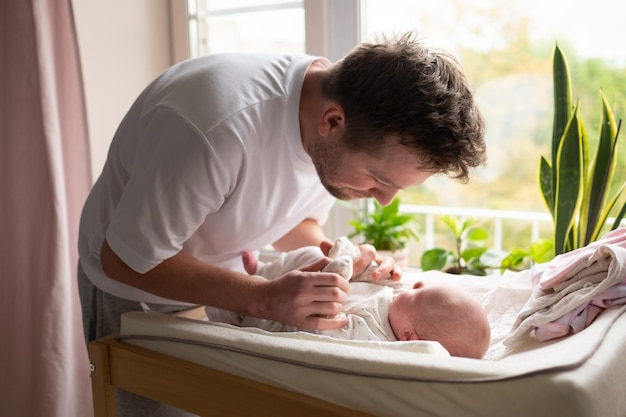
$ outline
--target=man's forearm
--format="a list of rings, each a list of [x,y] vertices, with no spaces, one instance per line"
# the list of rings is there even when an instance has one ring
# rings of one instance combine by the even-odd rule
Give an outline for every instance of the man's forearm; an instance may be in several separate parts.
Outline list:
[[[303,269],[292,271],[273,280],[268,280],[260,276],[244,274],[210,265],[182,252],[162,262],[147,273],[141,274],[131,269],[116,255],[105,240],[101,252],[101,261],[105,273],[113,279],[162,297],[200,305],[207,305],[256,317],[268,319],[303,328],[331,329],[343,327],[346,321],[345,317],[336,317],[342,310],[347,297],[348,286],[347,281],[337,274],[326,272],[320,272],[328,263],[327,259],[323,258]]]
[[[182,252],[162,262],[158,266],[143,274],[137,272],[124,263],[113,251],[105,240],[101,253],[101,261],[105,274],[115,280],[161,297],[201,305],[209,305],[219,308],[240,312],[246,314],[253,314],[258,310],[249,301],[255,299],[260,293],[261,278],[218,267],[205,263],[190,255]]]
[[[306,219],[299,224],[284,236],[273,244],[275,250],[283,252],[293,250],[305,246],[319,246],[321,241],[328,240],[318,223],[312,219]]]

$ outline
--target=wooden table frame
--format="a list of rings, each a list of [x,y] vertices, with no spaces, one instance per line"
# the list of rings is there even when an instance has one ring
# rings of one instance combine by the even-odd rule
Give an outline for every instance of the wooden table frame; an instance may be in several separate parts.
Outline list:
[[[201,416],[258,417],[294,416],[303,417],[373,417],[369,414],[350,409],[309,396],[250,380],[120,341],[113,335],[90,342],[89,351],[95,417],[117,417],[115,390],[119,388],[184,410]]]

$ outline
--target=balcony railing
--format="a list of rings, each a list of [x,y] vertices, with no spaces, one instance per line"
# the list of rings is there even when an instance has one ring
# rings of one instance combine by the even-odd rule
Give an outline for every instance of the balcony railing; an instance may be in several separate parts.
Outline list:
[[[462,220],[474,218],[487,227],[490,237],[488,247],[496,250],[507,251],[517,248],[528,248],[529,244],[541,238],[550,238],[552,234],[552,218],[548,212],[537,212],[472,208],[464,208],[444,206],[401,204],[400,208],[402,212],[418,215],[420,242],[411,246],[411,265],[418,265],[421,252],[428,249],[439,246],[442,240],[451,245],[449,232],[443,229],[438,216],[445,215],[453,216]],[[350,234],[353,230],[348,223],[354,216],[354,209],[365,209],[367,201],[363,200],[359,202],[342,203],[335,207],[334,211],[325,229],[328,236],[340,236]],[[276,255],[270,249],[262,251],[265,259],[270,260]],[[507,232],[516,234],[512,237],[506,235]],[[609,219],[608,223],[613,224],[614,219]],[[621,225],[626,227],[626,219]]]
[[[547,213],[521,211],[499,210],[471,208],[465,208],[441,206],[430,206],[402,204],[401,211],[408,213],[425,215],[425,222],[423,230],[421,230],[421,236],[425,249],[429,249],[435,247],[436,227],[435,228],[436,216],[441,215],[448,215],[457,217],[462,220],[474,218],[494,225],[491,234],[492,239],[491,246],[495,249],[500,250],[504,250],[503,243],[503,225],[505,221],[514,221],[520,223],[526,223],[531,226],[529,239],[531,242],[540,239],[540,229],[542,224],[549,225],[552,221],[551,216]]]

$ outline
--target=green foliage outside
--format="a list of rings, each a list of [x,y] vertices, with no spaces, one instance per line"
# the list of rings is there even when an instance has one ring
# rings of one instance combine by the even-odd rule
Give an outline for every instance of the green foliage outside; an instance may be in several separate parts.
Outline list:
[[[563,39],[553,39],[550,43],[538,44],[530,41],[529,29],[524,21],[512,20],[503,26],[503,46],[496,50],[461,49],[457,53],[476,90],[478,98],[484,100],[479,103],[486,116],[503,116],[501,125],[488,121],[487,142],[491,153],[486,167],[494,173],[484,176],[484,170],[479,168],[468,184],[457,184],[445,178],[432,178],[422,187],[405,190],[400,193],[403,202],[408,204],[465,207],[544,212],[546,208],[541,190],[537,185],[538,169],[535,161],[551,152],[553,111],[552,98],[552,54],[556,41],[564,52],[575,50]],[[599,103],[599,90],[603,93],[617,119],[621,118],[626,111],[626,69],[598,59],[582,59],[568,52],[572,88],[579,103],[580,118],[585,121],[589,149],[595,149],[598,145],[603,108]],[[516,248],[530,248],[531,243],[517,225],[511,225],[503,235],[504,250],[512,251]],[[626,178],[626,158],[618,158],[614,170],[614,178]],[[615,195],[622,185],[615,181],[609,187],[609,195]],[[552,239],[552,230],[542,230],[541,239]],[[447,231],[442,227],[438,239],[445,240]],[[511,114],[500,114],[507,105]]]
[[[453,250],[448,250],[441,248],[435,248],[425,251],[421,258],[421,267],[424,271],[433,270],[442,270],[446,272],[458,274],[486,275],[488,267],[482,260],[482,257],[488,250],[485,244],[488,238],[488,234],[487,230],[477,224],[475,219],[467,219],[461,222],[458,218],[441,214],[440,218],[449,228],[453,235],[455,244]]]
[[[472,219],[461,221],[449,216],[439,216],[451,231],[455,242],[455,249],[451,251],[438,247],[424,252],[421,258],[422,270],[436,269],[459,274],[486,275],[487,271],[494,268],[519,270],[527,268],[534,262],[547,262],[556,255],[582,247],[598,239],[605,233],[610,215],[615,216],[611,229],[617,228],[626,214],[626,182],[623,176],[614,176],[618,153],[617,148],[619,126],[604,95],[600,92],[602,114],[595,154],[590,154],[587,132],[580,113],[580,102],[573,106],[569,69],[565,58],[560,49],[555,47],[553,62],[554,102],[554,118],[550,158],[541,157],[539,181],[539,187],[546,205],[554,221],[554,227],[551,239],[543,239],[531,243],[528,250],[515,248],[499,259],[497,253],[490,257],[488,247],[484,244],[489,234]],[[615,193],[611,195],[610,188],[618,188]]]
[[[521,270],[529,268],[534,263],[548,262],[553,256],[553,245],[551,240],[541,239],[531,243],[528,250],[519,248],[514,249],[507,253],[494,250],[489,248],[489,241],[490,235],[487,228],[476,219],[472,218],[462,220],[457,217],[445,215],[438,216],[447,227],[448,237],[453,237],[453,249],[448,249],[437,247],[424,251],[420,260],[420,265],[423,271],[438,270],[455,274],[465,274],[483,276],[499,270]]]
[[[617,228],[626,212],[626,176],[614,175],[618,153],[617,146],[619,125],[615,120],[610,106],[603,93],[600,92],[602,111],[599,136],[594,154],[590,153],[587,131],[580,112],[580,100],[573,105],[571,84],[567,61],[557,45],[554,52],[554,127],[550,157],[541,157],[539,182],[544,200],[553,218],[555,227],[553,243],[556,255],[580,248],[600,238],[606,231],[606,225],[610,215],[614,214],[612,229]],[[611,188],[618,188],[614,194],[610,192]]]
[[[360,244],[370,244],[379,250],[385,250],[394,251],[403,249],[412,240],[418,240],[417,224],[415,223],[413,215],[400,213],[400,199],[396,197],[388,206],[382,206],[376,201],[372,199],[373,210],[359,211],[355,212],[356,219],[349,222],[355,231],[348,236],[349,238],[360,236],[362,240]]]

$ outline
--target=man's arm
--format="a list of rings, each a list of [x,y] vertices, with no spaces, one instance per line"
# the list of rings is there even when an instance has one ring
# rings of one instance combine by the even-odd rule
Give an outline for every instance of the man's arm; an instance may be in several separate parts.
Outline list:
[[[322,241],[328,241],[328,240],[318,223],[312,219],[305,219],[289,232],[280,239],[273,243],[273,247],[280,252],[284,252],[296,249],[305,246],[319,246]]]
[[[208,305],[307,329],[335,329],[345,325],[345,318],[332,317],[341,312],[347,297],[348,284],[342,277],[333,273],[315,273],[328,263],[328,259],[321,259],[318,264],[312,264],[309,269],[292,271],[274,280],[269,280],[225,269],[205,263],[190,255],[182,252],[164,261],[146,273],[140,274],[129,267],[118,257],[105,240],[101,252],[101,261],[105,274],[113,279],[159,296],[199,305]]]

